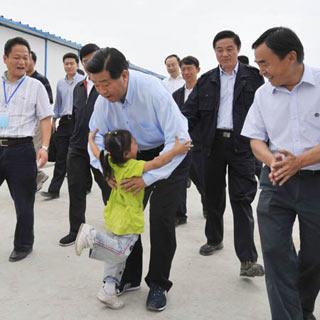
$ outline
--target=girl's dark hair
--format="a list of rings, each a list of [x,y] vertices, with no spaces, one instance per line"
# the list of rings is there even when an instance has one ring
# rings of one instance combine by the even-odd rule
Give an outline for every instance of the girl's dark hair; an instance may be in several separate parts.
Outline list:
[[[131,148],[131,143],[132,137],[131,133],[127,130],[116,130],[109,132],[105,135],[104,140],[105,144],[105,148],[107,152],[101,151],[100,156],[100,160],[102,167],[103,171],[103,175],[107,178],[111,178],[113,175],[112,169],[108,161],[108,158],[111,157],[111,161],[115,164],[120,165],[124,164],[128,160],[124,157],[125,152],[129,152]]]

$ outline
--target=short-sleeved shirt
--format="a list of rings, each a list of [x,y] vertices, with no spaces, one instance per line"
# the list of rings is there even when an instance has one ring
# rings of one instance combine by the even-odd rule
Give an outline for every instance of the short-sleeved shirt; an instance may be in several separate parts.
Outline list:
[[[50,116],[53,114],[52,106],[50,105],[48,96],[44,86],[37,80],[28,76],[25,76],[13,83],[8,81],[7,76],[6,72],[1,79],[5,84],[0,86],[0,109],[7,110],[9,119],[7,128],[0,128],[0,137],[8,137],[13,138],[34,136],[38,121]],[[13,96],[6,107],[4,88],[5,88],[7,97]],[[17,88],[17,87],[21,81],[21,85]]]
[[[303,75],[300,82],[290,91],[283,87],[276,87],[268,83],[259,88],[255,95],[254,101],[247,115],[241,134],[249,138],[269,142],[269,147],[272,152],[285,149],[297,156],[320,144],[320,69],[312,68],[305,65]],[[320,163],[302,168],[312,170],[320,170]]]
[[[113,171],[114,176],[118,186],[117,189],[113,188],[110,197],[104,210],[105,225],[107,230],[117,235],[134,234],[139,234],[143,233],[144,227],[144,210],[143,205],[144,189],[135,195],[130,192],[125,192],[120,186],[120,182],[124,179],[135,177],[142,177],[145,161],[132,159],[120,166],[111,162],[109,157],[109,163]]]

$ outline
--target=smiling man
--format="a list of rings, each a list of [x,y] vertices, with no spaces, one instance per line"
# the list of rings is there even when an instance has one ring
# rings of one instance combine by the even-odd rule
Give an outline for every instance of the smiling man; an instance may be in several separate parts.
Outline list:
[[[26,70],[28,66],[30,57],[30,47],[28,42],[20,36],[6,41],[3,58],[7,69],[2,78],[2,84],[0,88],[0,185],[6,180],[15,205],[17,220],[14,239],[14,248],[8,260],[12,262],[21,260],[28,256],[33,249],[34,235],[34,204],[36,188],[37,162],[40,168],[46,164],[48,157],[47,151],[51,132],[51,122],[52,110],[45,87],[36,79],[26,76]],[[40,122],[40,127],[42,140],[41,147],[38,151],[36,156],[32,141],[38,122]]]
[[[181,77],[180,63],[180,59],[176,54],[172,54],[168,56],[167,56],[164,62],[166,66],[169,77],[165,78],[163,81],[164,85],[171,94],[181,87],[183,84],[184,86],[184,80],[182,76]]]
[[[253,105],[248,114],[242,131],[243,135],[251,139],[251,147],[257,158],[265,164],[261,174],[261,192],[257,209],[260,236],[266,271],[266,281],[272,316],[272,320],[315,320],[313,313],[315,303],[320,287],[320,199],[319,195],[320,185],[320,70],[308,66],[303,63],[304,55],[303,45],[296,34],[288,28],[278,27],[268,30],[259,37],[252,46],[255,51],[255,59],[262,75],[270,81],[257,90]],[[300,250],[297,256],[292,237],[292,228],[297,217],[300,230]]]
[[[128,63],[124,55],[115,48],[106,48],[97,51],[86,67],[99,94],[89,125],[91,131],[100,130],[96,136],[96,144],[104,150],[103,137],[109,131],[120,129],[128,129],[137,141],[139,150],[137,156],[139,160],[151,160],[161,152],[171,149],[175,141],[176,136],[185,140],[189,139],[187,122],[181,113],[171,95],[157,78],[146,74],[128,69]],[[145,205],[150,197],[150,237],[151,247],[149,271],[145,279],[150,289],[147,301],[147,309],[155,311],[163,311],[166,307],[166,292],[171,288],[172,283],[169,279],[171,266],[176,247],[175,228],[175,215],[179,202],[179,195],[183,189],[190,165],[190,155],[182,155],[176,157],[164,167],[144,173],[143,176],[124,181],[121,187],[130,192],[137,192],[145,187]],[[127,261],[125,270],[119,288],[119,293],[139,289],[142,275],[142,246],[140,236]],[[97,160],[92,156],[91,165],[98,167]]]
[[[207,217],[205,231],[207,242],[200,249],[200,254],[205,256],[210,255],[223,248],[223,217],[226,201],[226,186],[225,175],[228,167],[228,182],[229,194],[234,220],[234,241],[236,253],[241,263],[240,276],[262,276],[264,272],[263,267],[257,263],[257,253],[254,242],[254,222],[251,205],[257,190],[257,185],[254,174],[255,169],[254,158],[250,148],[249,139],[245,138],[240,135],[244,120],[253,100],[256,89],[263,84],[263,79],[256,68],[239,63],[238,59],[241,43],[239,36],[231,31],[222,31],[217,34],[213,41],[213,46],[219,66],[203,75],[198,81],[182,109],[189,122],[191,133],[198,126],[202,127],[201,145],[204,156],[204,180]]]

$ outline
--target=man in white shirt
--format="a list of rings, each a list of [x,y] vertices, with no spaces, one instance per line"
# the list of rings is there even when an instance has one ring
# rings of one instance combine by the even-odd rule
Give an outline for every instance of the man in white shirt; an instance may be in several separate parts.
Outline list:
[[[177,90],[182,86],[183,86],[185,82],[181,75],[180,68],[180,58],[175,54],[173,54],[166,57],[165,62],[166,67],[168,72],[170,76],[169,77],[164,79],[163,82],[164,85],[171,94]]]
[[[320,166],[320,70],[303,65],[304,51],[302,43],[292,30],[282,27],[276,27],[266,31],[251,45],[255,52],[255,59],[260,69],[260,73],[270,81],[257,90],[254,101],[249,111],[241,134],[251,139],[251,146],[256,158],[266,164],[262,169],[260,181],[261,190],[257,211],[262,250],[264,258],[268,296],[273,320],[315,320],[313,313],[315,303],[320,287]],[[292,237],[292,228],[297,217],[299,221],[300,235],[300,250],[297,256]]]
[[[52,110],[45,87],[37,80],[26,75],[26,69],[29,63],[30,55],[30,44],[20,36],[7,41],[4,48],[4,59],[7,69],[2,78],[2,84],[0,88],[0,185],[6,180],[15,205],[17,220],[14,239],[14,249],[10,255],[9,261],[14,262],[26,258],[32,251],[34,239],[34,205],[36,186],[37,164],[39,168],[43,167],[49,158],[47,152],[51,131],[51,124]],[[40,122],[40,126],[42,141],[41,146],[36,155],[32,141],[38,122]]]

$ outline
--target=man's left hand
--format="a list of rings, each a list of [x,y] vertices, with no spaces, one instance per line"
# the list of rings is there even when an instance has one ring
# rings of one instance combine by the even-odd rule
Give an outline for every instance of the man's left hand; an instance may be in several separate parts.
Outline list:
[[[285,157],[284,159],[273,164],[271,168],[272,173],[275,181],[281,186],[282,185],[301,168],[301,164],[300,159],[288,151],[286,150],[280,150],[279,153],[284,155]]]
[[[138,193],[145,188],[146,184],[145,186],[144,180],[140,177],[135,177],[131,178],[122,180],[120,184],[121,188],[125,190],[127,192],[132,192],[134,195]]]

